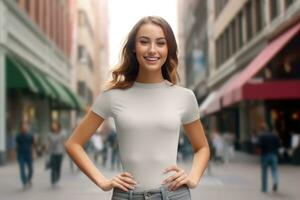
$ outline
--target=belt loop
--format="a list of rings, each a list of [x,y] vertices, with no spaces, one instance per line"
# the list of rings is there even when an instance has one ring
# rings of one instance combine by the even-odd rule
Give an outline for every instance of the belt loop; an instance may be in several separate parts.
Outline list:
[[[132,200],[133,198],[133,191],[131,190],[129,190],[129,200]]]
[[[162,200],[168,200],[166,193],[166,191],[164,187],[165,186],[160,186],[161,196],[162,194]]]

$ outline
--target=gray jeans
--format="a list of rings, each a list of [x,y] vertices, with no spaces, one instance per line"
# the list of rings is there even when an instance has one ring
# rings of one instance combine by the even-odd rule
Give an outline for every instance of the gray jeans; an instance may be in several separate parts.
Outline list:
[[[114,188],[113,191],[112,200],[191,200],[191,197],[189,188],[185,185],[183,185],[176,190],[174,191],[169,190],[166,186],[162,186],[158,188],[149,190],[135,192],[134,190],[130,190],[126,192],[118,188]]]

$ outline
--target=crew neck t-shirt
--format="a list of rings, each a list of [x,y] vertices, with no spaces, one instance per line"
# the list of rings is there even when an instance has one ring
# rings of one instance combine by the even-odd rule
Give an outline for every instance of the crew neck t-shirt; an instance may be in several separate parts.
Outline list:
[[[167,80],[155,83],[143,83],[135,81],[131,88],[123,89],[113,89],[102,92],[96,99],[92,107],[93,112],[105,119],[112,117],[115,123],[122,165],[125,172],[131,173],[137,183],[136,190],[141,190],[159,187],[164,179],[170,176],[172,173],[163,174],[163,170],[172,165],[176,165],[179,134],[181,125],[190,123],[200,118],[198,108],[197,100],[192,90],[173,84]]]

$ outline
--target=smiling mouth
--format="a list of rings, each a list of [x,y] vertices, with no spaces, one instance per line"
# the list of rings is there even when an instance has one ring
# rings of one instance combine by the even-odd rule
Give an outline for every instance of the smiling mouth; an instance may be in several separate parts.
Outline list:
[[[156,61],[157,61],[161,58],[157,57],[144,57],[145,59],[146,60],[151,62]]]

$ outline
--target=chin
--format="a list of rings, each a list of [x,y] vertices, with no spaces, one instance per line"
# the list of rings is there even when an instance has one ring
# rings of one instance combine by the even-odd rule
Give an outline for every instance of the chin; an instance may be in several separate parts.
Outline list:
[[[153,65],[145,64],[141,66],[143,67],[142,68],[145,70],[150,71],[154,71],[161,70],[161,67],[163,66],[157,65]]]

